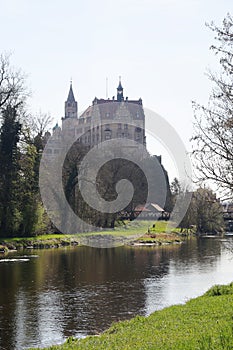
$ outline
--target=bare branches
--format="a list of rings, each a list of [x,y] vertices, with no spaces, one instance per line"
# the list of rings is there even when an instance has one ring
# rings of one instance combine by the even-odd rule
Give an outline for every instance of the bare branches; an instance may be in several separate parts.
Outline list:
[[[219,75],[209,72],[208,76],[214,85],[212,92],[209,99],[209,103],[207,107],[193,103],[195,123],[194,124],[194,134],[192,138],[193,144],[193,151],[194,161],[197,171],[197,177],[198,181],[212,180],[226,196],[233,196],[233,20],[229,13],[224,20],[222,28],[217,27],[213,22],[207,26],[217,34],[215,38],[219,44],[218,46],[212,45],[211,48],[216,54],[220,55],[220,63],[222,70]]]
[[[7,105],[12,105],[14,106],[20,104],[24,104],[25,100],[28,95],[25,86],[25,77],[21,71],[12,69],[10,65],[10,54],[1,54],[0,57],[0,108],[1,108]]]
[[[41,136],[50,128],[53,121],[53,119],[50,114],[40,112],[32,118],[31,119],[31,129],[36,135],[40,135]]]

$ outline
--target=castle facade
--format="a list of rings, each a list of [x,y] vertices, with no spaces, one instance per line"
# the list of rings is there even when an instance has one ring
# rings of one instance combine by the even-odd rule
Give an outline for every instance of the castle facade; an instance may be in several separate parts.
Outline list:
[[[78,104],[74,96],[73,90],[71,82],[67,99],[65,102],[65,114],[62,120],[62,127],[60,128],[57,123],[53,130],[52,138],[50,141],[51,147],[47,148],[47,152],[54,155],[59,153],[60,141],[61,137],[65,138],[67,137],[76,138],[82,144],[87,147],[93,147],[106,140],[115,139],[127,139],[132,140],[141,145],[146,145],[145,128],[145,116],[141,97],[137,100],[132,100],[127,97],[124,97],[123,88],[120,80],[119,82],[116,99],[113,95],[112,99],[99,99],[95,97],[91,105],[80,115],[78,115]]]

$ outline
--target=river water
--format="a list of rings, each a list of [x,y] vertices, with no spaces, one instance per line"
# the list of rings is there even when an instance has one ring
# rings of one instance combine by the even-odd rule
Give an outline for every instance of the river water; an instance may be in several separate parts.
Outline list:
[[[138,314],[147,315],[154,311],[173,304],[182,303],[193,297],[200,295],[214,284],[233,282],[233,254],[226,247],[226,243],[233,242],[233,238],[204,238],[189,240],[181,245],[158,247],[120,247],[109,249],[82,247],[26,251],[0,256],[0,350],[26,349],[30,347],[42,347],[62,343],[69,336],[83,337],[89,334],[96,334],[106,329],[115,321],[128,319]]]

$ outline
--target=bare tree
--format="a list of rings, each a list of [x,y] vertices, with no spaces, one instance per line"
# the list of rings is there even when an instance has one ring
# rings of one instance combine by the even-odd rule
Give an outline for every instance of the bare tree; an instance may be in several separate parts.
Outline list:
[[[50,128],[53,121],[53,119],[50,114],[44,113],[40,111],[32,118],[31,119],[31,129],[34,134],[42,136]]]
[[[10,54],[0,54],[0,109],[7,105],[11,105],[13,106],[18,105],[24,103],[28,93],[25,87],[25,76],[20,70],[16,70],[11,67],[10,62]]]
[[[219,58],[220,69],[218,74],[210,72],[208,75],[214,86],[207,106],[203,106],[197,103],[193,102],[195,120],[193,141],[193,153],[195,161],[195,165],[197,170],[197,179],[201,182],[209,180],[217,185],[217,190],[221,192],[222,198],[232,198],[233,194],[233,19],[228,13],[220,28],[213,23],[207,25],[215,34],[216,45],[212,45],[210,48]]]

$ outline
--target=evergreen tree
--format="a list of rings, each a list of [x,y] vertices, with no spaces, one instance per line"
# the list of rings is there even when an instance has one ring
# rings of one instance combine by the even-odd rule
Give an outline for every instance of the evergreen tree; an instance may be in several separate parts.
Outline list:
[[[18,120],[17,107],[11,107],[9,104],[2,112],[2,123],[0,135],[0,165],[1,163],[0,172],[0,236],[11,236],[17,231],[19,223],[19,217],[18,203],[19,195],[18,191],[19,179],[19,150],[18,146],[20,138],[21,125]]]
[[[24,153],[21,153],[20,166],[20,177],[19,181],[20,187],[20,203],[21,221],[19,229],[19,234],[23,236],[30,236],[34,234],[36,230],[36,226],[38,222],[39,209],[39,205],[38,184],[37,177],[35,173],[35,166],[37,153],[34,145],[26,145],[26,149]]]

